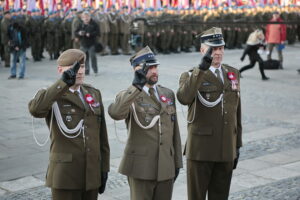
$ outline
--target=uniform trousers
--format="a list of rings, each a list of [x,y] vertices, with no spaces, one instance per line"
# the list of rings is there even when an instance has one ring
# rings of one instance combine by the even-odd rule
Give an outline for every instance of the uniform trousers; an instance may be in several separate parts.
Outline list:
[[[156,181],[146,180],[137,179],[130,177],[128,177],[128,181],[130,188],[130,192],[131,200],[170,200],[172,199],[172,195],[174,179],[170,179],[165,181],[159,181],[161,182]]]
[[[228,199],[231,181],[233,168],[233,162],[215,162],[203,161],[187,160],[187,175],[188,197],[189,200],[206,200],[206,195],[208,192],[208,200],[226,200]]]
[[[85,191],[86,190],[71,190],[59,189],[55,189],[51,188],[52,195],[52,199],[55,200],[97,200],[98,194],[98,189]]]

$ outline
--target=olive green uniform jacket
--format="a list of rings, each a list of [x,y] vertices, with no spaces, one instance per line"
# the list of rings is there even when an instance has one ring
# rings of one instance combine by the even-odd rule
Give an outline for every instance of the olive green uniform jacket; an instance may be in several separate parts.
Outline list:
[[[63,81],[59,80],[48,88],[40,90],[29,103],[29,111],[34,117],[45,118],[49,128],[52,114],[51,109],[52,104],[56,101],[60,110],[63,121],[69,129],[75,128],[79,121],[83,118],[84,122],[85,143],[82,133],[74,139],[70,139],[64,136],[59,129],[55,117],[53,119],[51,134],[51,141],[49,163],[46,178],[46,186],[57,189],[89,190],[96,189],[101,185],[101,172],[109,172],[109,161],[110,153],[103,105],[100,91],[88,85],[82,85],[81,89],[83,97],[87,94],[91,94],[95,101],[95,106],[92,107],[94,111],[92,111],[88,104],[84,104],[77,95],[68,90],[69,88]]]
[[[222,68],[224,80],[224,86],[210,70],[203,71],[198,68],[194,68],[190,73],[186,72],[181,75],[179,83],[179,88],[177,92],[177,97],[180,103],[184,105],[188,105],[188,119],[191,123],[188,124],[188,136],[185,148],[185,154],[187,159],[199,161],[229,162],[234,160],[236,156],[236,148],[242,147],[242,136],[241,113],[239,71],[226,65],[222,65]],[[218,99],[221,93],[223,93],[223,109],[222,106],[222,102],[213,107],[207,107],[202,104],[196,96],[198,91],[199,91],[206,100],[212,102]],[[232,89],[232,84],[228,77],[228,72],[234,72],[238,82],[237,89]]]
[[[137,179],[162,181],[174,178],[175,174],[175,168],[182,168],[182,159],[181,142],[178,124],[177,120],[174,93],[170,90],[164,87],[158,85],[157,89],[159,96],[164,96],[170,100],[169,103],[165,102],[161,102],[161,106],[155,103],[147,93],[143,91],[139,91],[136,87],[131,86],[126,90],[120,92],[117,96],[114,103],[109,106],[108,112],[111,117],[116,120],[120,120],[125,119],[128,131],[128,139],[122,160],[119,169],[120,173]],[[137,116],[140,122],[144,126],[148,126],[152,120],[156,115],[160,115],[161,123],[161,133],[160,135],[158,121],[151,129],[144,129],[139,126],[135,120],[132,104],[135,106]]]

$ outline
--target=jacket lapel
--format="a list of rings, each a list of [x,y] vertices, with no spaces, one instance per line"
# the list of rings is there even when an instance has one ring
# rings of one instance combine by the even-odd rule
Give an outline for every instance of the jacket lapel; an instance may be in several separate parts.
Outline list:
[[[163,111],[167,111],[167,107],[166,109],[167,106],[167,103],[166,102],[162,102],[160,97],[163,96],[167,96],[165,95],[164,94],[161,87],[157,86],[156,86],[159,98],[159,100],[161,104],[161,111],[159,112],[163,113]]]
[[[142,94],[141,92],[141,96],[142,98],[144,103],[151,103],[151,104],[156,110],[160,111],[161,108],[159,106],[147,93],[143,90]]]
[[[223,65],[222,64],[222,69],[224,81],[224,89],[228,89],[226,88],[231,87],[231,82],[228,77],[227,74],[229,72],[227,68]]]
[[[78,106],[79,107],[83,109],[85,109],[85,108],[80,98],[80,97],[68,90],[63,96],[66,100],[71,102]]]
[[[213,73],[214,72],[210,72],[212,71],[208,69],[208,70],[205,71],[206,76],[204,76],[205,81],[210,82],[217,86],[219,89],[220,87],[223,88],[223,85],[219,80]],[[225,77],[224,78],[225,80]]]

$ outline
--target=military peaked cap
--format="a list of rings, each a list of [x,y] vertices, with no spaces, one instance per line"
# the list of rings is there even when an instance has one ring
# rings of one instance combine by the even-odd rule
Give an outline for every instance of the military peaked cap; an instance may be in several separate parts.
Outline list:
[[[212,28],[207,30],[200,34],[200,39],[202,44],[203,43],[209,46],[215,47],[220,46],[224,46],[225,44],[223,37],[221,28],[214,27]]]
[[[159,64],[156,59],[154,54],[149,47],[150,46],[146,46],[146,47],[142,49],[133,56],[130,59],[131,64],[134,68],[135,67],[143,63],[146,63],[151,66],[155,65],[159,65]]]

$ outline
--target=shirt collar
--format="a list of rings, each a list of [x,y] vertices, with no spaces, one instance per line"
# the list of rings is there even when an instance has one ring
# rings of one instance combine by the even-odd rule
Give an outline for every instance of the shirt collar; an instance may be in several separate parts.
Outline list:
[[[150,95],[149,90],[150,88],[145,85],[143,88],[144,91],[149,95]],[[157,92],[157,88],[155,84],[153,87],[153,88],[155,92],[155,94],[159,94]]]
[[[69,91],[73,93],[76,91],[80,94],[81,93],[80,88],[80,87],[76,90],[75,90],[71,88],[69,88]]]
[[[212,66],[210,66],[209,70],[214,74],[215,74],[215,70],[218,69],[220,70],[220,74],[222,75],[222,68],[220,64],[220,67],[216,68]]]

